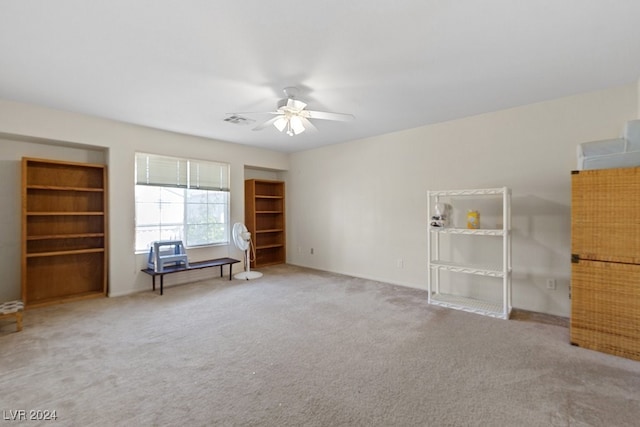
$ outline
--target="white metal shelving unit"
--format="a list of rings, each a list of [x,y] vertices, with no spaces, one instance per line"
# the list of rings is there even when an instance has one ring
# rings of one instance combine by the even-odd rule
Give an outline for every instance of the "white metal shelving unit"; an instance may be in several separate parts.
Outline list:
[[[501,188],[439,191],[428,191],[428,202],[427,206],[429,218],[432,214],[432,207],[444,198],[448,200],[463,197],[500,197],[502,205],[502,228],[494,229],[473,229],[450,227],[432,227],[428,220],[427,247],[428,273],[428,303],[502,319],[508,319],[512,310],[511,291],[511,192],[508,187]],[[502,239],[502,256],[501,263],[496,253],[496,265],[478,265],[442,260],[440,252],[440,238],[445,235],[494,236]],[[502,281],[502,304],[453,294],[441,293],[440,276],[441,271],[497,278]]]

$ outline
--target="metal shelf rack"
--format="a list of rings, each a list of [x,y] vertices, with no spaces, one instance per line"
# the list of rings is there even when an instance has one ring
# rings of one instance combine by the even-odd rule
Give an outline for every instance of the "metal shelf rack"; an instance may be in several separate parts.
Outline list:
[[[444,198],[448,200],[463,197],[500,197],[502,206],[502,228],[490,229],[473,229],[449,227],[432,227],[428,221],[429,232],[427,233],[428,293],[428,302],[431,304],[502,319],[508,319],[512,309],[511,286],[511,190],[506,187],[499,188],[460,190],[428,191],[428,198],[427,208],[430,216],[434,205]],[[502,239],[502,256],[495,265],[479,265],[451,261],[441,259],[441,236],[449,235],[492,236]],[[501,303],[494,302],[448,293],[441,292],[440,273],[442,271],[496,278],[501,280]]]

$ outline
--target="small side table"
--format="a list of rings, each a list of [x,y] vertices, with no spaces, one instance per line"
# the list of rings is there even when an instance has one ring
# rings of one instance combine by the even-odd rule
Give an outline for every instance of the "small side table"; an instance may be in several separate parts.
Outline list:
[[[0,303],[0,319],[4,318],[13,317],[16,319],[16,331],[19,332],[23,329],[23,313],[24,305],[22,301],[16,300],[14,301]]]

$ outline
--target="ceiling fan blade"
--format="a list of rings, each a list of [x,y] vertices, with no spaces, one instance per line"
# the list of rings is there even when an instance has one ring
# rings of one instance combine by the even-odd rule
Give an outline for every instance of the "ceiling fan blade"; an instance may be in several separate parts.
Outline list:
[[[262,115],[271,114],[269,115],[278,114],[282,114],[281,112],[277,111],[264,111],[260,112],[243,112],[225,113],[228,115],[238,115],[236,116],[243,115]]]
[[[313,125],[311,121],[310,121],[306,118],[302,116],[299,116],[306,130],[313,132],[318,132],[318,129]]]
[[[282,117],[279,115],[278,115],[258,125],[251,130],[256,131],[258,131],[270,126],[279,119]]]
[[[323,112],[319,111],[305,110],[307,114],[306,115],[307,118],[316,119],[330,120],[339,121],[350,121],[355,119],[354,115],[349,114],[339,113]]]

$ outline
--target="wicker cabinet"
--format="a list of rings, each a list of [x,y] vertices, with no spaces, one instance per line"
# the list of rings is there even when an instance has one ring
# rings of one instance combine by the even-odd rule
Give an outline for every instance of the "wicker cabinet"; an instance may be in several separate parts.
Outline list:
[[[456,200],[467,199],[493,199],[493,204],[499,204],[497,211],[500,217],[500,226],[474,229],[453,226],[437,227],[430,225],[427,235],[428,303],[502,319],[508,319],[512,310],[511,293],[511,243],[510,220],[511,190],[506,187],[498,188],[462,190],[429,191],[427,207],[431,216],[433,208],[437,203],[446,202],[456,205]],[[476,280],[480,276],[496,279],[500,286],[495,288],[501,298],[492,300],[461,295],[441,288],[440,272],[460,273],[475,276]],[[445,237],[449,239],[449,248],[456,247],[455,237],[471,239],[500,239],[502,252],[491,253],[491,263],[471,263],[464,259],[447,259],[440,242]]]
[[[255,247],[255,254],[250,265],[254,268],[268,265],[286,263],[285,205],[285,183],[281,181],[251,179],[245,181],[245,223],[252,236]]]
[[[640,168],[620,168],[616,169],[578,171],[572,172],[571,248],[572,256],[570,337],[573,344],[594,350],[634,359],[640,361],[640,228],[640,208],[637,203],[640,192]]]
[[[30,307],[86,298],[104,296],[106,292],[107,282],[107,216],[106,169],[105,165],[75,163],[29,158],[22,158],[22,240],[21,273],[22,297],[25,305]]]

